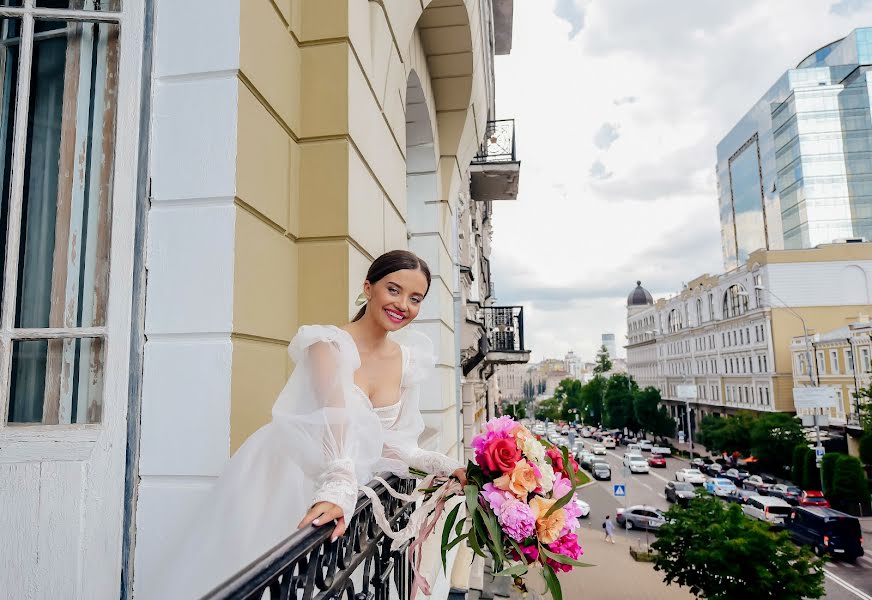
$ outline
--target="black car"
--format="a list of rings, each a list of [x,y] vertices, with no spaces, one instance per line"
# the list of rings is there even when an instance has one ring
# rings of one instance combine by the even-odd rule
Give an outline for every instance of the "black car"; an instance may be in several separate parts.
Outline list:
[[[669,481],[666,485],[664,492],[667,501],[681,505],[686,505],[695,495],[695,486],[692,484],[684,482],[677,482]]]
[[[789,484],[774,484],[768,491],[768,495],[782,499],[794,506],[798,505],[799,501],[802,496],[802,489],[796,486]]]
[[[722,499],[728,502],[742,504],[746,504],[749,498],[761,495],[756,490],[752,490],[737,488],[735,492],[727,496],[723,496]]]
[[[608,463],[600,459],[601,460],[592,460],[590,468],[591,473],[595,479],[608,481],[611,480],[611,469]]]
[[[731,480],[739,487],[741,487],[741,483],[751,475],[746,469],[731,468],[726,470],[722,475],[724,477]]]
[[[821,556],[828,553],[835,557],[844,558],[852,563],[858,557],[864,555],[861,527],[857,518],[830,508],[808,507],[798,507],[793,510],[786,527],[792,539],[799,544],[810,545],[816,555]]]

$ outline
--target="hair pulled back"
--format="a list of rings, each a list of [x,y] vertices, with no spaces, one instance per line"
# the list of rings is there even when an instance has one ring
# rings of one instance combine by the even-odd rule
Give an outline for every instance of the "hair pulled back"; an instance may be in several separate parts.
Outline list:
[[[373,284],[390,274],[402,270],[418,270],[423,273],[427,281],[427,288],[425,295],[429,290],[431,279],[431,274],[428,266],[425,261],[412,252],[405,250],[392,250],[376,258],[370,266],[366,276],[366,280]],[[352,322],[360,320],[366,312],[367,305],[365,303],[352,320]]]

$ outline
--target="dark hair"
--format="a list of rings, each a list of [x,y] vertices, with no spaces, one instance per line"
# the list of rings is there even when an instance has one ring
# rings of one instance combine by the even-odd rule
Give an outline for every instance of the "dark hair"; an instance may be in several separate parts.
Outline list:
[[[429,290],[431,279],[431,274],[428,266],[425,261],[410,251],[404,250],[392,250],[376,258],[370,266],[365,279],[372,285],[390,274],[402,270],[418,270],[423,273],[427,281],[427,288],[425,296]],[[367,307],[365,303],[352,320],[352,322],[359,321],[364,315]]]

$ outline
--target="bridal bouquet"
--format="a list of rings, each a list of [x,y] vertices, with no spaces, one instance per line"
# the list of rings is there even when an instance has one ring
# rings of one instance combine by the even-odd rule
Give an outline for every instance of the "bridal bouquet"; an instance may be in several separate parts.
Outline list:
[[[565,447],[559,449],[546,441],[539,439],[525,427],[506,415],[488,422],[483,433],[472,441],[476,459],[467,468],[468,483],[464,488],[466,517],[458,521],[460,503],[447,516],[442,535],[442,561],[445,566],[446,552],[464,540],[476,554],[493,558],[495,575],[512,576],[516,587],[526,592],[525,576],[533,569],[539,570],[554,600],[562,600],[562,592],[556,571],[568,571],[577,566],[588,566],[577,561],[582,550],[575,532],[579,525],[580,511],[575,501],[580,470],[577,463]]]

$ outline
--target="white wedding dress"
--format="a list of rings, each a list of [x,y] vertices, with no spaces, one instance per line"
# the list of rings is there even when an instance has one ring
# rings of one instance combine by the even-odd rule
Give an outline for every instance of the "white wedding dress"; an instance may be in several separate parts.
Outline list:
[[[335,326],[303,326],[288,347],[296,367],[272,409],[272,421],[253,434],[231,458],[204,504],[197,509],[160,566],[152,573],[140,573],[146,580],[142,600],[189,600],[200,597],[293,533],[311,504],[327,500],[340,506],[349,524],[356,505],[359,487],[369,482],[376,473],[387,472],[408,476],[409,466],[431,474],[448,475],[463,464],[440,453],[419,449],[417,440],[425,427],[419,409],[419,387],[433,370],[435,359],[429,337],[407,329],[390,335],[402,348],[403,369],[399,403],[375,409],[364,392],[354,382],[353,375],[360,365],[360,356],[350,334]]]

